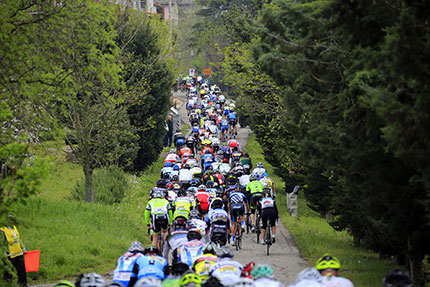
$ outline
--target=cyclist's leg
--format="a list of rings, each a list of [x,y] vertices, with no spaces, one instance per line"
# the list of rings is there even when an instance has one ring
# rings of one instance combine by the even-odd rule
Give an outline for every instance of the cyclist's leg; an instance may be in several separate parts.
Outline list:
[[[268,218],[269,218],[267,214],[263,212],[261,218],[262,219],[261,238],[262,243],[265,242],[265,238],[267,225]]]

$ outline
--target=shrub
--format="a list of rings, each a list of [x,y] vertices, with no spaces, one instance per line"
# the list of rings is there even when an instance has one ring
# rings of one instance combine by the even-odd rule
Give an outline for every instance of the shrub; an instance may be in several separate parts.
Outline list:
[[[128,187],[128,182],[125,173],[121,169],[117,167],[112,165],[112,166],[95,171],[93,177],[93,185],[95,197],[95,201],[100,203],[109,204],[120,203],[123,198]],[[76,200],[83,201],[85,200],[85,179],[83,178],[76,182],[76,184],[74,188],[71,193],[71,198]]]

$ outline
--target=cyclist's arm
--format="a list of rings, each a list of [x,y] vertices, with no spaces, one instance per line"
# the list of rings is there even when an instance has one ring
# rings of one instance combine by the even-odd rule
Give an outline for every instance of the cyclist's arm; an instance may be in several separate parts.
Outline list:
[[[145,218],[145,222],[148,226],[151,222],[150,221],[151,210],[146,209],[145,212],[144,216]]]

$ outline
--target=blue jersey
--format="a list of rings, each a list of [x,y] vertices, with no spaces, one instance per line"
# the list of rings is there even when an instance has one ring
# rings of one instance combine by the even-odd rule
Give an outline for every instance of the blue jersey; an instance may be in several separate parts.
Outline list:
[[[127,252],[118,259],[117,267],[116,268],[113,275],[113,282],[120,283],[126,287],[128,287],[131,277],[136,277],[136,276],[133,272],[134,265],[138,258],[143,257],[144,255],[140,253],[136,253],[136,254],[129,252]]]
[[[137,278],[140,279],[146,277],[155,277],[161,280],[163,280],[165,276],[164,273],[164,269],[167,265],[167,261],[164,257],[158,256],[142,256],[136,260],[135,267],[135,271],[137,267]]]
[[[228,128],[228,121],[226,119],[222,119],[220,122],[220,126],[223,128]]]
[[[231,120],[235,120],[236,118],[236,113],[235,112],[231,112],[228,114],[228,118]]]
[[[233,191],[235,192],[230,193],[229,198],[229,202],[232,204],[239,203],[243,203],[247,201],[246,196],[241,192]]]
[[[211,154],[203,154],[201,157],[204,163],[212,163],[214,160],[214,156]]]

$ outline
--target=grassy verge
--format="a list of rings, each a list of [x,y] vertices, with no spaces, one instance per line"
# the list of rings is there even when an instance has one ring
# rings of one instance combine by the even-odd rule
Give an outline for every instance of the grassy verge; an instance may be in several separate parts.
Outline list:
[[[289,216],[286,204],[286,196],[284,190],[284,184],[281,178],[275,175],[274,168],[264,161],[262,150],[253,133],[248,142],[246,150],[251,156],[254,163],[261,161],[265,163],[265,167],[269,174],[275,182],[277,194],[277,204],[280,214],[281,221],[287,228],[292,235],[302,255],[309,263],[312,266],[321,255],[327,252],[340,259],[342,266],[340,275],[349,279],[354,283],[356,287],[372,287],[381,285],[381,281],[387,271],[395,267],[390,260],[380,260],[378,255],[366,249],[354,247],[351,237],[345,231],[338,232],[331,228],[327,222],[307,206],[303,193],[299,193],[299,214],[298,218]]]
[[[41,249],[39,272],[27,273],[30,284],[53,282],[63,278],[74,280],[79,273],[92,271],[105,274],[115,268],[118,257],[126,251],[133,240],[140,240],[145,246],[150,244],[144,220],[144,212],[150,189],[154,186],[159,176],[164,158],[160,158],[140,176],[128,175],[130,183],[130,188],[122,202],[112,206],[66,200],[75,184],[83,175],[81,166],[75,163],[65,162],[65,152],[61,151],[60,143],[49,143],[49,148],[37,150],[39,154],[49,153],[54,160],[54,165],[48,178],[42,181],[41,193],[31,198],[24,203],[17,206],[17,216],[20,222],[18,227],[27,250]]]

